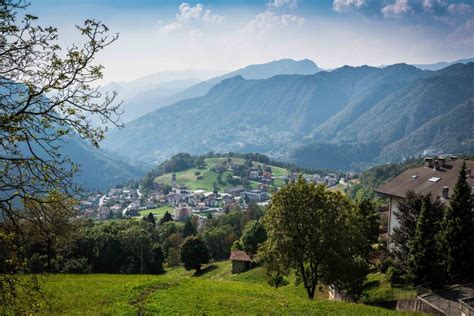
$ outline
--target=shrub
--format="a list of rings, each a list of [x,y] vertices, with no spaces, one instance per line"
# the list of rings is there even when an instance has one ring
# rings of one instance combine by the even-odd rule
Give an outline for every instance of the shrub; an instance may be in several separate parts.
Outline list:
[[[389,268],[394,266],[393,259],[389,256],[383,256],[377,261],[376,265],[377,269],[382,273],[387,273],[387,271]]]
[[[66,273],[89,273],[91,270],[91,266],[88,262],[86,258],[74,258],[66,261],[63,267],[61,272]]]

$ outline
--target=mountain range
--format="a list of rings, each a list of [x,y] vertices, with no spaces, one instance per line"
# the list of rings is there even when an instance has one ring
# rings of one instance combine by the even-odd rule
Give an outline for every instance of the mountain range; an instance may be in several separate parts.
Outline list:
[[[442,69],[455,64],[460,63],[466,64],[467,63],[474,62],[474,58],[466,58],[464,59],[459,59],[455,61],[449,62],[444,62],[446,61],[429,64],[414,64],[412,65],[416,67],[423,70],[429,70],[434,71]]]
[[[284,59],[262,64],[250,65],[234,71],[225,73],[224,71],[216,70],[195,70],[169,71],[161,72],[146,76],[130,82],[113,82],[103,87],[102,91],[118,91],[118,99],[124,101],[121,109],[123,113],[121,117],[122,121],[126,123],[159,108],[170,105],[182,100],[205,95],[210,88],[224,80],[235,76],[240,75],[247,79],[266,79],[279,74],[311,74],[321,71],[315,63],[307,59],[299,61],[295,61],[290,59]]]
[[[61,153],[66,156],[70,157],[75,164],[79,166],[79,170],[75,177],[75,181],[87,190],[93,191],[96,190],[103,190],[106,188],[112,187],[118,184],[122,184],[129,180],[137,179],[139,177],[143,176],[146,170],[134,166],[117,157],[113,154],[94,147],[77,136],[73,136],[66,139],[61,145]]]
[[[210,151],[237,151],[241,152],[256,151],[268,154],[275,158],[284,159],[309,167],[346,169],[362,167],[376,162],[393,161],[432,150],[461,153],[473,151],[474,132],[472,110],[474,91],[474,63],[456,64],[437,71],[424,71],[413,66],[401,64],[380,68],[366,66],[356,67],[345,66],[330,72],[322,71],[311,61],[289,62],[294,65],[302,65],[297,74],[272,75],[275,64],[280,66],[280,72],[287,60],[274,62],[270,67],[260,65],[255,72],[245,73],[251,66],[232,73],[203,82],[182,91],[181,95],[193,96],[157,110],[128,123],[124,130],[111,132],[104,142],[105,148],[132,161],[159,162],[177,152],[204,153]]]
[[[182,70],[164,71],[145,76],[129,82],[112,82],[102,87],[101,91],[105,92],[116,91],[118,94],[118,100],[123,101],[121,108],[122,112],[121,121],[127,122],[137,118],[158,108],[156,104],[169,104],[168,99],[187,88],[204,81],[226,73],[222,70],[212,70],[202,69],[200,70]]]

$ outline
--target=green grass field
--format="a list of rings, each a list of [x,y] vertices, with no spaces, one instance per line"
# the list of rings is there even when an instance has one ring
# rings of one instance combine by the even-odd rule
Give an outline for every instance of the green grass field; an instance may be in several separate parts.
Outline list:
[[[209,158],[205,159],[207,165],[205,169],[200,169],[192,168],[181,172],[177,172],[176,175],[177,183],[186,185],[189,189],[196,190],[201,189],[212,192],[215,182],[221,190],[225,190],[233,186],[225,183],[226,177],[233,172],[226,171],[221,175],[222,183],[218,183],[217,178],[218,174],[210,170],[210,169],[218,164],[220,164],[228,159],[227,157],[222,157],[218,158]],[[282,186],[284,183],[279,177],[287,174],[287,169],[272,166],[272,171],[276,178],[275,185]],[[154,182],[159,183],[171,184],[172,173],[168,173],[155,178]],[[244,159],[240,158],[231,158],[231,161],[236,164],[244,164]],[[259,183],[251,181],[249,189],[257,188]],[[201,173],[202,179],[198,180],[195,173],[199,171]]]
[[[140,216],[146,216],[150,213],[151,213],[158,219],[160,219],[165,213],[167,211],[173,215],[174,209],[172,206],[166,205],[161,207],[152,209],[143,210],[139,212]]]
[[[412,288],[393,287],[390,282],[384,274],[378,272],[369,274],[365,286],[365,290],[363,294],[362,300],[366,302],[374,302],[392,300],[403,299],[407,299],[416,297],[416,290]]]
[[[163,275],[131,275],[85,274],[81,275],[57,274],[42,277],[43,290],[49,305],[41,303],[41,315],[136,315],[151,314],[220,315],[225,314],[266,315],[270,314],[309,315],[391,315],[399,314],[393,311],[363,305],[328,301],[322,297],[312,300],[306,299],[304,289],[300,286],[289,285],[276,289],[266,284],[262,268],[257,268],[238,275],[230,275],[231,263],[227,261],[208,266],[200,276],[194,276],[192,272],[186,271],[182,268],[170,269]]]

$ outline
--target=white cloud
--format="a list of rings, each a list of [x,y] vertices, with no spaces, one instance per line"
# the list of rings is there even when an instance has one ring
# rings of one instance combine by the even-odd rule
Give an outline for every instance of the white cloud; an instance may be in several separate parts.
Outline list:
[[[467,15],[474,14],[474,7],[468,4],[464,3],[453,3],[448,6],[448,12],[453,15]]]
[[[408,0],[396,0],[395,3],[385,6],[382,10],[382,12],[383,16],[388,17],[394,17],[402,15],[413,12],[413,8],[409,4]]]
[[[166,25],[160,28],[160,31],[165,34],[169,34],[170,33],[178,30],[182,28],[182,26],[180,23],[176,22],[172,22],[172,23]]]
[[[264,11],[256,16],[256,17],[247,24],[246,29],[256,33],[261,34],[272,30],[279,29],[284,29],[292,25],[302,26],[305,22],[305,18],[294,15],[287,14],[283,15],[278,15],[271,11]]]
[[[205,10],[203,5],[199,3],[194,6],[192,6],[187,3],[181,3],[178,9],[178,13],[176,15],[177,20],[181,22],[191,21],[194,20],[199,21],[201,20],[207,23],[219,23],[222,21],[223,17],[219,15],[213,14],[210,9]]]
[[[176,20],[164,26],[160,27],[160,33],[167,34],[180,30],[186,31],[189,30],[188,35],[190,39],[196,39],[202,36],[202,32],[198,29],[203,23],[208,24],[220,23],[223,21],[223,17],[216,14],[212,14],[211,10],[205,9],[203,5],[199,3],[194,6],[190,5],[184,2],[179,5],[178,9],[178,13],[176,15]],[[164,22],[160,20],[157,24],[161,24]]]
[[[200,19],[202,15],[203,9],[203,5],[199,3],[194,6],[194,7],[190,5],[187,3],[181,3],[178,9],[179,12],[175,15],[179,21],[184,21],[192,19]]]
[[[335,12],[343,12],[349,9],[350,9],[354,8],[359,9],[366,4],[366,0],[335,0],[333,1],[333,5],[332,7]]]
[[[439,9],[442,9],[447,6],[447,4],[445,0],[423,0],[422,2],[422,6],[424,11],[429,13]]]
[[[298,24],[296,25],[301,26],[305,23],[305,19],[303,17],[299,17],[294,15],[290,15],[286,14],[281,16],[281,19],[284,26],[287,26],[293,23]]]
[[[474,44],[474,18],[468,20],[463,24],[457,27],[454,33],[450,35],[450,39],[452,39],[458,42],[462,42],[467,43]]]
[[[218,23],[222,22],[223,18],[222,16],[218,15],[212,14],[210,10],[206,10],[204,15],[203,16],[203,21],[207,23]]]
[[[297,0],[271,0],[266,4],[271,8],[276,8],[276,9],[284,7],[288,7],[292,9],[295,9],[297,6]]]
[[[203,36],[203,33],[198,29],[193,29],[188,32],[188,36],[191,41],[196,41],[200,40]]]

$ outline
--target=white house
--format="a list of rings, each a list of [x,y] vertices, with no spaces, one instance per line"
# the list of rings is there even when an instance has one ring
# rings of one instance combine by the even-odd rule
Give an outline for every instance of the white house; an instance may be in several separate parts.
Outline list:
[[[395,214],[397,211],[400,203],[406,199],[407,192],[412,191],[419,194],[426,194],[430,193],[434,196],[439,196],[449,205],[449,198],[458,179],[463,160],[454,158],[449,159],[443,158],[434,159],[430,158],[425,158],[425,166],[409,169],[384,184],[374,191],[389,198],[388,244],[390,244],[390,236],[393,234],[394,228],[399,226]],[[470,170],[474,170],[474,161],[466,160],[467,181],[473,189],[474,187],[474,176]]]

